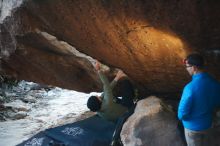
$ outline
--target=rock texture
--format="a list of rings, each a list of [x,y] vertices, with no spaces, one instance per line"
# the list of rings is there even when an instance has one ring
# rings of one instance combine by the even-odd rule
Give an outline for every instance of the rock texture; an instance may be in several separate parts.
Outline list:
[[[142,0],[138,1],[132,0],[91,0],[87,1],[81,0],[25,0],[21,6],[12,11],[11,17],[6,17],[0,25],[1,69],[2,73],[10,74],[20,79],[24,79],[42,83],[55,85],[66,88],[87,92],[102,88],[98,78],[87,58],[89,56],[97,59],[111,67],[115,67],[123,69],[136,84],[143,94],[160,94],[175,95],[180,93],[184,84],[190,79],[180,61],[189,53],[195,51],[201,52],[208,59],[208,69],[212,74],[220,79],[220,68],[219,64],[220,56],[220,10],[219,12],[220,1],[186,0],[170,0],[166,1],[156,0],[152,1],[148,0]],[[77,56],[73,48],[75,48],[81,53],[88,55],[87,57]]]
[[[151,96],[146,99],[142,100],[140,100],[137,104],[134,114],[126,121],[122,129],[121,133],[121,137],[122,141],[125,146],[180,146],[184,146],[183,140],[181,138],[180,133],[177,128],[177,121],[175,117],[175,114],[170,110],[168,106],[167,106],[159,99],[157,97]]]

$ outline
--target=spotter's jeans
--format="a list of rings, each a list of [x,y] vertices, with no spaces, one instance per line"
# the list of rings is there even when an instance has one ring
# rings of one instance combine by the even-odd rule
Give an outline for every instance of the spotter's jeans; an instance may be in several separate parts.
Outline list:
[[[190,130],[185,128],[184,130],[185,132],[185,136],[187,144],[187,146],[208,146],[209,144],[209,133],[210,129],[205,130],[201,131],[196,131]]]

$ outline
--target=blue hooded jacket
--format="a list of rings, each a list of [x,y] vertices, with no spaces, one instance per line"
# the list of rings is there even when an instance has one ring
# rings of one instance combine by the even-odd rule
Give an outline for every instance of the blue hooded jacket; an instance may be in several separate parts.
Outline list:
[[[199,73],[194,75],[193,74],[192,81],[185,86],[179,105],[178,112],[178,118],[182,121],[185,128],[192,130],[199,131],[207,129],[211,127],[212,123],[212,116],[213,112],[216,108],[220,106],[220,83],[211,77],[206,73]]]

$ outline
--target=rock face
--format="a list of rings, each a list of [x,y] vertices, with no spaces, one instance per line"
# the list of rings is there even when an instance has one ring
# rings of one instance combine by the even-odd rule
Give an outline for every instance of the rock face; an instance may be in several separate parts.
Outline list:
[[[181,138],[180,133],[177,128],[177,121],[175,118],[175,114],[159,99],[153,96],[151,96],[146,99],[142,100],[140,100],[137,104],[134,114],[130,117],[128,119],[125,123],[122,129],[121,133],[121,137],[122,141],[125,146],[180,146],[184,146],[183,140]]]
[[[181,92],[182,88],[189,78],[181,62],[182,59],[190,52],[197,51],[201,53],[207,58],[209,71],[216,77],[220,78],[220,67],[218,63],[220,59],[220,10],[219,12],[220,1],[204,1],[192,0],[176,1],[170,0],[166,1],[154,0],[155,1],[145,0],[138,1],[132,0],[124,0],[120,1],[114,0],[96,0],[92,1],[68,0],[26,0],[17,8],[13,10],[10,17],[1,18],[0,31],[1,63],[1,72],[15,76],[17,78],[48,84],[56,85],[62,87],[87,92],[102,88],[100,82],[89,61],[88,56],[98,59],[105,64],[111,67],[117,67],[123,69],[142,91],[145,95],[155,93],[164,95],[169,94],[173,95]],[[3,14],[7,2],[1,4],[1,11]],[[88,55],[87,57],[77,54],[81,53]]]

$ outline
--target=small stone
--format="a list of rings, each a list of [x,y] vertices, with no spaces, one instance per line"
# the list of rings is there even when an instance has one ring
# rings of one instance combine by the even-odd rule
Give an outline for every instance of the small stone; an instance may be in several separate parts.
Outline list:
[[[4,101],[4,97],[0,96],[0,102],[3,102]]]
[[[36,101],[35,97],[28,95],[26,96],[23,98],[22,97],[22,101],[26,102],[35,103],[37,100]]]
[[[8,113],[8,117],[11,119],[16,120],[25,118],[27,116],[27,112],[19,111],[21,112],[16,113],[12,112]]]

